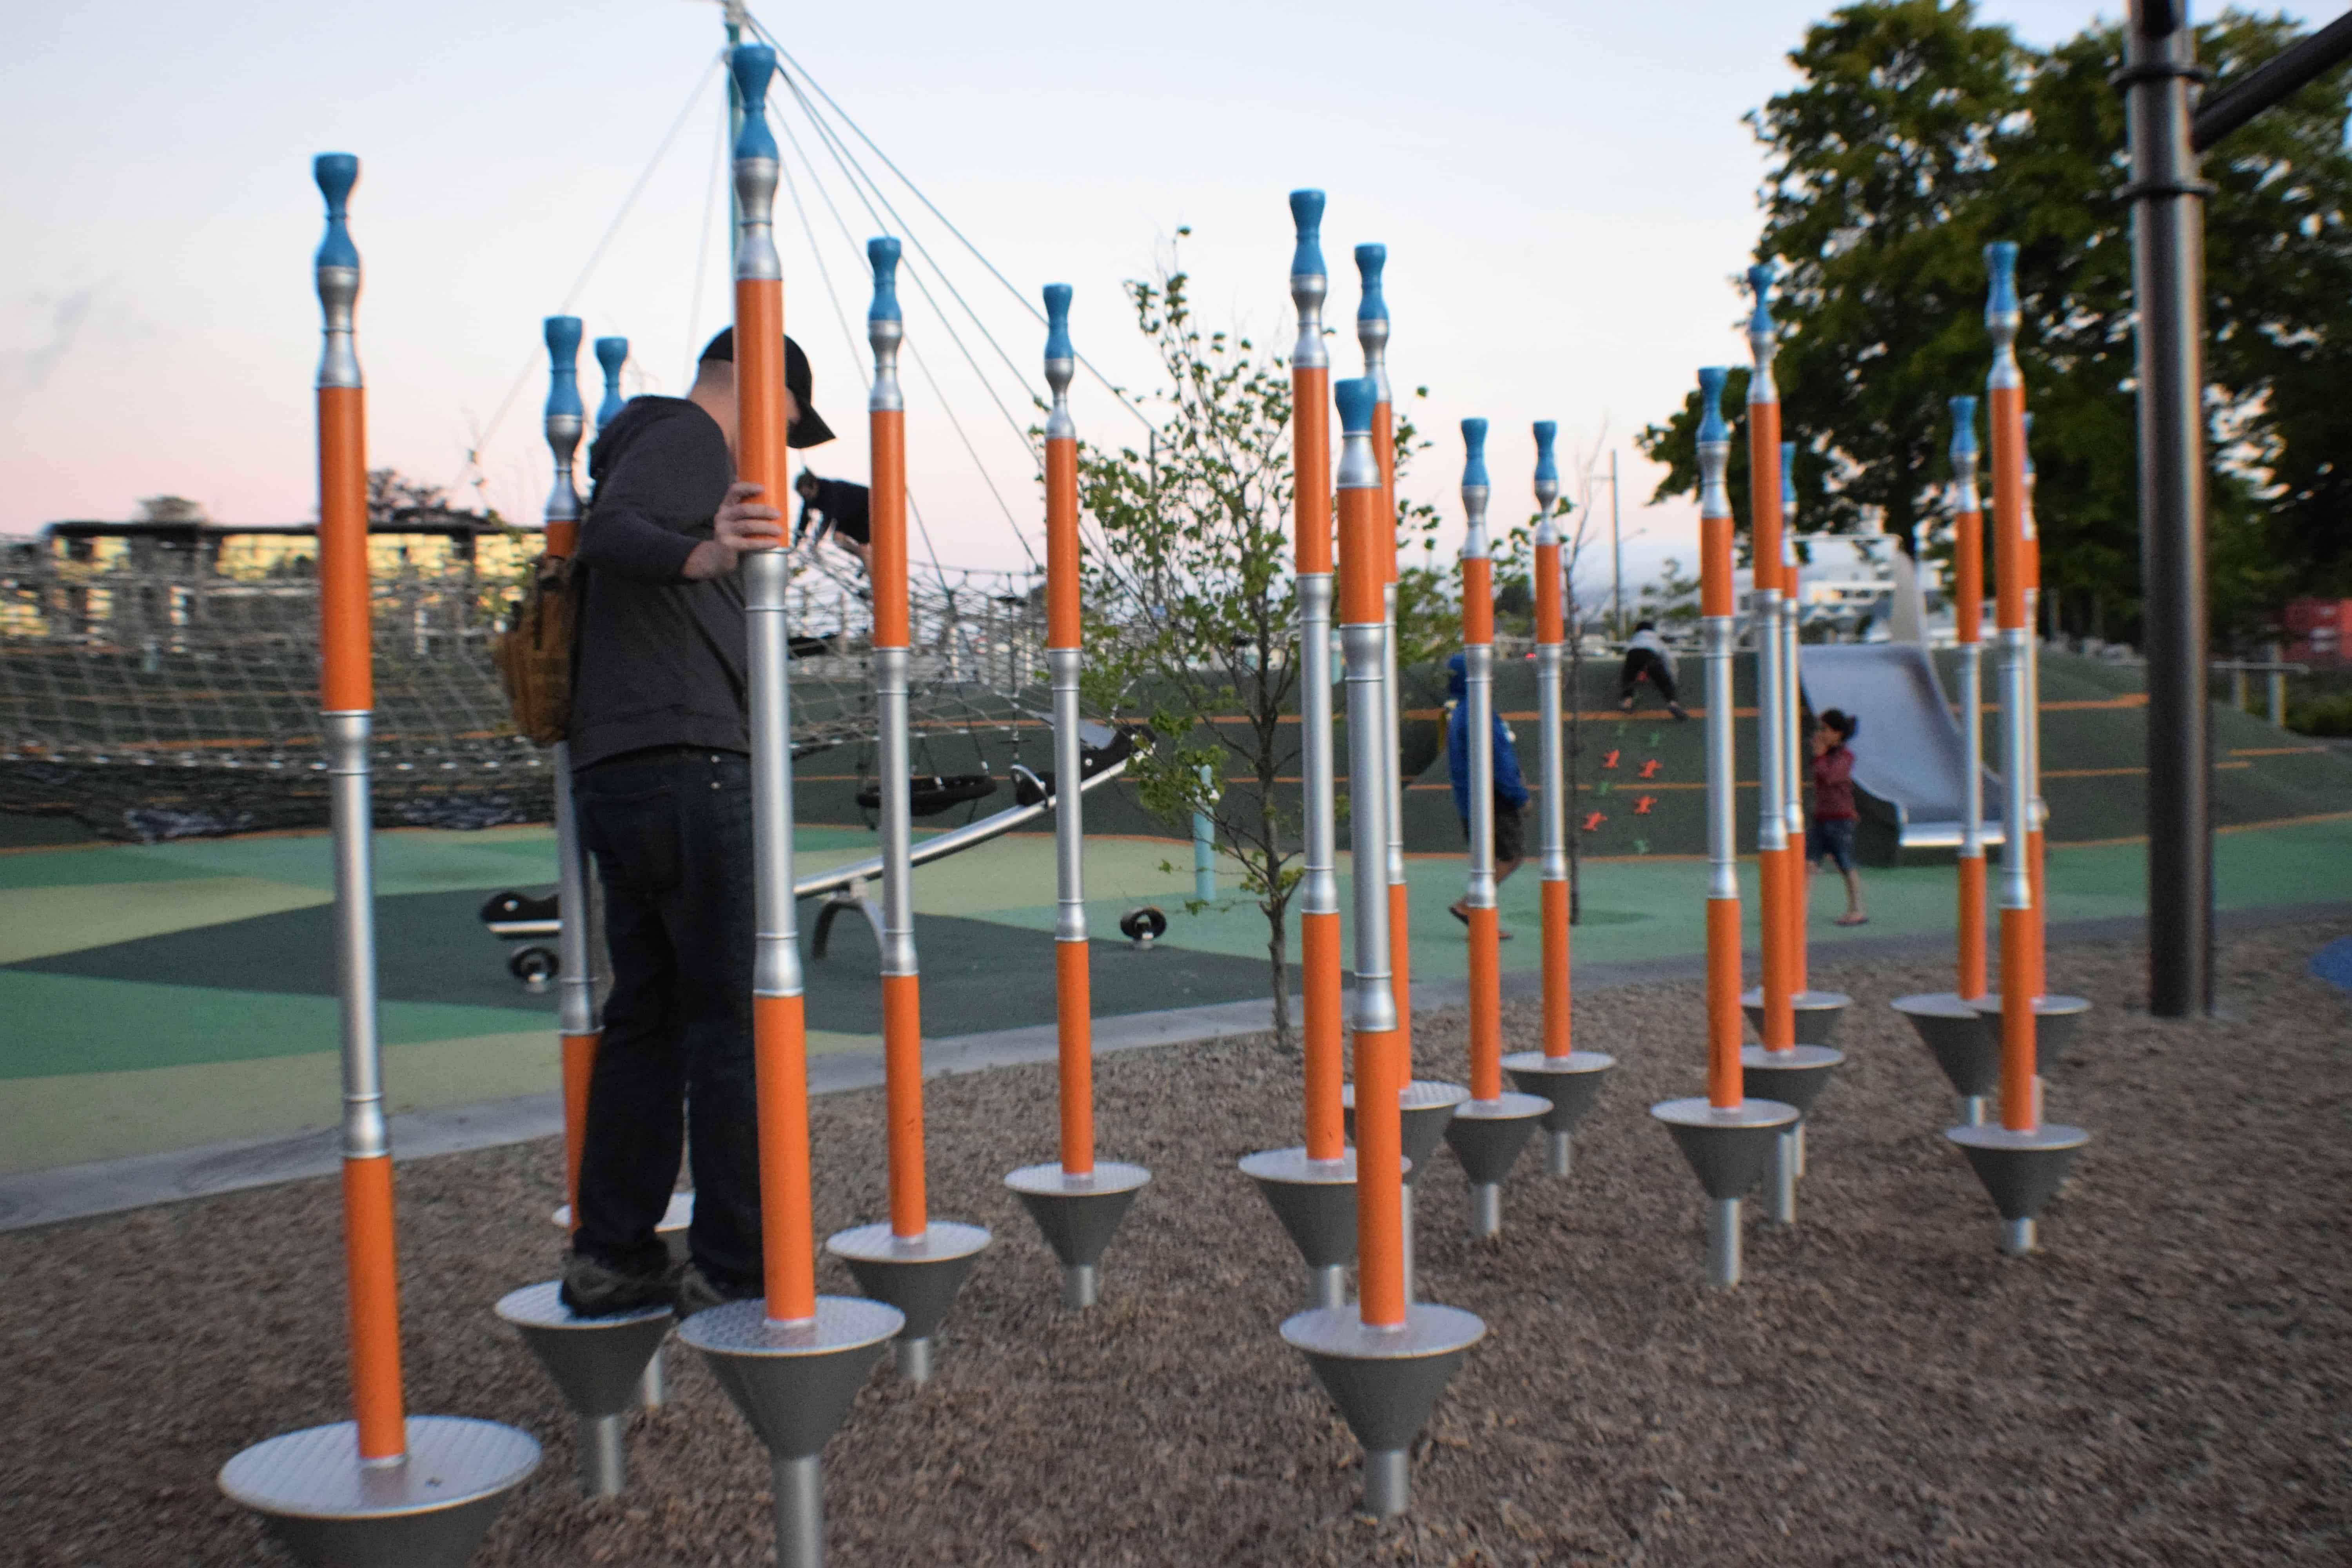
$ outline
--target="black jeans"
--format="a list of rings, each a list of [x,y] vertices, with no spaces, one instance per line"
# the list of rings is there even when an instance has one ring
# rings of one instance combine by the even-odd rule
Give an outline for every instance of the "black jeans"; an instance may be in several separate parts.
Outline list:
[[[1637,647],[1629,650],[1624,657],[1621,675],[1620,701],[1630,700],[1639,680],[1646,674],[1665,702],[1672,705],[1676,700],[1675,682],[1664,659],[1652,648]]]
[[[603,881],[613,983],[592,1078],[579,1184],[578,1251],[627,1269],[653,1268],[663,1258],[655,1229],[675,1185],[688,1114],[696,1205],[689,1241],[694,1260],[723,1283],[754,1282],[761,1272],[758,1142],[751,1002],[755,930],[750,759],[740,753],[677,748],[612,758],[573,775],[582,833]]]

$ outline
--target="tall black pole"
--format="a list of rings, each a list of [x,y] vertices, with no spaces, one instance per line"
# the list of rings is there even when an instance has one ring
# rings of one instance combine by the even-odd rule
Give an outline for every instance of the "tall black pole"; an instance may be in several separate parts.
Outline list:
[[[2139,490],[2147,685],[2148,944],[2150,1012],[2157,1016],[2184,1017],[2210,1012],[2213,996],[2212,877],[2203,424],[2204,195],[2190,142],[2189,88],[2200,78],[2184,0],[2132,0],[2122,72],[2129,141],[2137,334]]]

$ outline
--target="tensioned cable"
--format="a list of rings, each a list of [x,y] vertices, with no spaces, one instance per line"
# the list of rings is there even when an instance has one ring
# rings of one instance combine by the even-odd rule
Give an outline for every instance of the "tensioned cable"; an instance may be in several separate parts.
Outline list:
[[[1042,323],[1045,320],[1037,306],[1020,291],[855,121],[777,38],[762,21],[746,12],[746,19],[754,31],[772,47],[794,76],[805,78],[809,85],[907,188],[1035,320]],[[1149,428],[1154,428],[1150,418],[1127,397],[1123,391],[1080,353],[1076,359],[1126,410]]]
[[[570,313],[618,231],[679,133],[688,121],[710,82],[728,61],[723,49],[715,56],[621,205],[556,313]],[[529,358],[481,434],[477,438],[461,467],[457,483],[462,485],[466,468],[479,468],[479,453],[488,446],[540,363],[536,352]]]
[[[827,296],[849,352],[851,363],[856,366],[871,395],[872,378],[849,325],[848,320],[815,239],[814,229],[788,163],[779,159],[779,168],[824,284]],[[931,540],[909,487],[908,497],[908,507],[915,516],[934,572],[944,576]]]
[[[958,435],[982,479],[1003,512],[1008,526],[1033,565],[1036,564],[1036,554],[1022,532],[1012,510],[998,489],[974,444],[950,404],[919,349],[910,342],[906,344],[908,354],[929,384],[940,405]],[[777,123],[785,132],[786,142],[807,167],[812,183],[834,219],[846,244],[856,252],[856,242],[819,174],[817,165],[809,157],[787,121],[779,117]],[[821,275],[826,277],[828,291],[832,285],[820,258],[818,263]],[[909,279],[921,289],[920,277],[909,271]],[[936,301],[925,291],[926,301],[938,312]],[[803,208],[803,228],[808,227]],[[840,314],[837,298],[835,303],[836,315]],[[799,205],[796,186],[793,198]],[[954,337],[952,327],[948,326],[950,337]],[[853,341],[853,363],[856,360]],[[812,252],[815,248],[812,232]]]
[[[722,121],[715,148],[698,244],[698,258],[695,268],[687,338],[687,351],[690,359],[680,386],[692,386],[698,363],[699,310],[707,276],[710,234],[715,223],[716,200],[730,144],[726,124]]]
[[[1033,467],[1042,477],[1042,464],[1029,432],[1005,405],[974,356],[963,342],[946,311],[940,308],[925,283],[919,269],[908,273],[909,279],[939,316],[942,326],[1007,424],[1030,457]],[[881,212],[877,211],[873,201],[868,199],[856,174],[852,173],[850,162],[830,135],[828,128],[816,119],[811,107],[794,88],[794,95],[805,113],[809,114],[812,126],[839,169],[852,192],[865,207],[875,225],[887,232],[894,228],[903,230],[903,226],[885,219]],[[923,260],[932,264],[933,270],[937,270],[936,264],[919,240],[908,235],[908,242],[913,245]],[[1011,367],[1013,363],[1001,346],[987,333],[984,325],[978,328]],[[961,296],[955,294],[952,285],[942,277],[942,285],[962,304]],[[1034,400],[1034,393],[1024,383],[1024,388]],[[811,161],[812,178],[815,178],[815,165]],[[969,306],[964,305],[967,315],[971,315]],[[787,85],[791,86],[790,78],[786,77]],[[795,151],[800,150],[795,139]],[[893,212],[891,216],[894,220],[898,216]],[[1017,378],[1019,374],[1016,366],[1014,373]]]

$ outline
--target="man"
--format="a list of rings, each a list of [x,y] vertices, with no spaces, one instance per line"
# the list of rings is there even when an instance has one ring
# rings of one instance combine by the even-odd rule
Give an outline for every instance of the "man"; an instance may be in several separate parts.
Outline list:
[[[734,481],[737,409],[731,328],[708,344],[688,396],[633,399],[597,439],[589,458],[593,495],[580,531],[576,562],[586,569],[569,734],[580,827],[603,884],[613,981],[589,1093],[572,1247],[561,1293],[567,1308],[592,1318],[674,1302],[681,1315],[761,1291],[762,1268],[751,1000],[754,937],[745,598],[736,565],[743,551],[782,543],[780,511],[757,500],[760,486]],[[697,1198],[688,1268],[675,1275],[655,1229],[675,1186],[688,1116]],[[813,407],[807,359],[786,339],[788,444],[803,448],[833,438]]]
[[[793,486],[803,503],[793,534],[796,544],[808,535],[813,516],[822,520],[822,530],[841,547],[857,555],[862,564],[870,568],[869,488],[848,480],[824,479],[803,467]]]
[[[1674,718],[1682,721],[1689,717],[1677,700],[1673,654],[1656,632],[1654,621],[1641,620],[1627,645],[1621,675],[1621,710],[1631,711],[1634,704],[1634,688],[1645,676],[1658,691]]]
[[[1530,796],[1523,782],[1512,734],[1498,713],[1491,716],[1493,735],[1493,831],[1496,887],[1497,890],[1524,860],[1524,812]],[[1447,755],[1454,801],[1467,840],[1470,832],[1469,716],[1466,700],[1466,658],[1458,652],[1448,660],[1448,695]],[[1470,922],[1466,898],[1451,905],[1450,912],[1465,925]],[[1512,940],[1513,932],[1499,931],[1500,940]]]

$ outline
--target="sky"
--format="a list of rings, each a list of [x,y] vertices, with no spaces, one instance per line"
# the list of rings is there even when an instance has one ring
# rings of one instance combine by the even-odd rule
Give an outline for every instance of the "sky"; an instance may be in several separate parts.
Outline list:
[[[813,356],[819,407],[842,439],[805,455],[820,473],[865,478],[865,237],[888,227],[930,247],[908,258],[908,336],[938,381],[907,364],[910,486],[934,558],[950,566],[1021,570],[1042,547],[1042,505],[1024,441],[1044,338],[1026,304],[1048,280],[1073,284],[1076,345],[1115,383],[1146,387],[1152,370],[1119,285],[1166,265],[1177,237],[1203,323],[1288,348],[1289,189],[1324,187],[1335,374],[1355,373],[1353,245],[1387,244],[1392,379],[1435,442],[1402,487],[1458,520],[1459,418],[1489,417],[1497,520],[1525,515],[1533,419],[1559,420],[1567,494],[1618,457],[1628,584],[1695,551],[1690,503],[1647,504],[1656,476],[1630,438],[1678,405],[1698,365],[1745,362],[1736,279],[1754,242],[1764,160],[1741,117],[1793,80],[1784,56],[1823,5],[1372,0],[1146,7],[1056,1],[990,6],[906,0],[877,27],[872,7],[753,8],[820,86],[1020,292],[999,284],[852,139],[908,226],[866,213],[796,108],[780,114],[819,167],[814,177],[786,144],[811,223],[779,196],[789,328]],[[322,221],[309,160],[327,149],[362,157],[351,222],[365,266],[359,347],[369,386],[371,460],[535,523],[549,487],[541,318],[566,309],[633,343],[629,392],[680,392],[694,346],[728,320],[719,8],[704,0],[461,0],[349,7],[250,0],[234,8],[158,3],[127,30],[116,16],[51,6],[16,14],[0,68],[0,532],[26,533],[55,519],[128,517],[142,496],[186,494],[221,522],[289,522],[315,515],[311,406],[320,319],[310,271]],[[2040,44],[2074,35],[2103,8],[2069,0],[1990,0],[1979,12]],[[1072,400],[1082,437],[1138,443],[1144,428],[1083,374]],[[968,300],[1004,358],[946,296]],[[1607,593],[1604,552],[1581,588]]]

